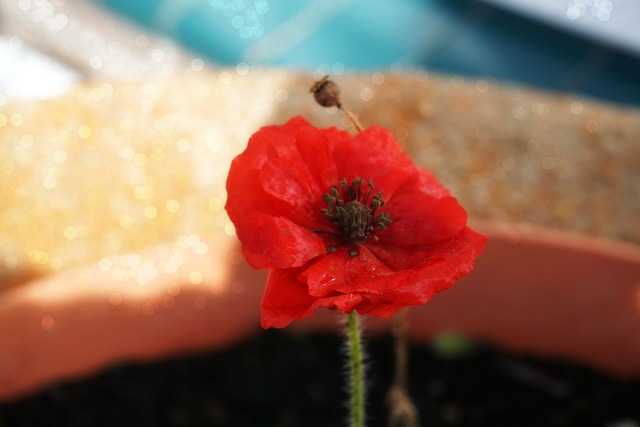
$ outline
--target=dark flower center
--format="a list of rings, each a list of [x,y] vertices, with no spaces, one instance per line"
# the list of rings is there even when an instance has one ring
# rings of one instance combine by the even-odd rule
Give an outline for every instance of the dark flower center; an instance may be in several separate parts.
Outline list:
[[[380,192],[373,194],[374,187],[369,179],[366,184],[366,188],[363,188],[364,178],[354,178],[350,185],[344,177],[337,186],[333,186],[323,197],[323,201],[327,204],[327,208],[322,209],[325,218],[333,223],[346,244],[362,243],[371,237],[377,241],[377,236],[372,234],[378,231],[383,230],[392,222],[388,217],[387,212],[377,212],[385,203]],[[358,255],[356,249],[352,256]]]

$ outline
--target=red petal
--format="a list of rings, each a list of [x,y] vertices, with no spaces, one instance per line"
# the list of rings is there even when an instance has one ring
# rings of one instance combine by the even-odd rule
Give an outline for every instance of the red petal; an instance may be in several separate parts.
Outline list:
[[[302,119],[296,118],[285,125],[263,128],[252,137],[247,148],[232,164],[227,183],[228,199],[226,207],[243,247],[243,251],[251,265],[257,268],[273,267],[284,268],[299,266],[316,256],[325,252],[325,246],[314,231],[325,224],[318,203],[323,193],[319,194],[318,184],[309,178],[309,173],[297,148],[296,133],[302,129],[313,129]],[[305,149],[305,155],[309,156],[309,152]],[[307,137],[304,142],[309,142]]]
[[[467,215],[456,199],[450,196],[448,191],[427,171],[423,171],[414,178],[408,181],[388,200],[382,210],[388,212],[388,217],[393,221],[385,230],[376,233],[381,243],[402,246],[427,245],[450,239],[459,233],[466,225]]]
[[[259,131],[252,135],[243,153],[234,159],[233,163],[236,164],[240,172],[250,169],[260,169],[269,160],[267,156],[269,150],[274,150],[279,153],[286,153],[295,150],[297,128],[312,126],[301,117],[296,117],[283,125],[262,127]]]
[[[302,227],[285,217],[250,211],[235,223],[237,233],[242,243],[242,251],[250,265],[255,268],[286,268],[302,266],[315,257],[326,253],[326,247],[322,238],[312,230]]]
[[[450,240],[431,245],[408,247],[395,247],[381,244],[369,245],[371,252],[383,263],[393,270],[413,269],[416,273],[416,283],[424,286],[430,283],[436,284],[443,282],[451,283],[455,280],[471,271],[475,259],[485,246],[487,238],[466,227],[460,233]],[[442,290],[440,285],[435,285],[436,291]]]
[[[302,266],[315,257],[325,254],[326,250],[324,243],[318,234],[306,228],[302,227],[283,217],[271,217],[260,230],[260,239],[263,252],[272,261],[274,268],[286,268]]]
[[[335,161],[338,167],[340,178],[346,178],[349,182],[354,178],[359,177],[366,180],[370,179],[375,187],[375,192],[383,191],[385,200],[389,199],[402,184],[418,172],[410,157],[406,155],[391,133],[385,129],[377,127],[371,127],[357,134],[352,141],[337,145],[335,151]]]
[[[317,299],[310,296],[305,285],[297,280],[297,275],[298,269],[290,269],[286,270],[270,270],[261,305],[261,323],[263,328],[284,328],[292,321],[307,317],[313,313],[312,306]]]
[[[308,175],[316,186],[314,189],[320,197],[326,193],[332,186],[337,184],[341,176],[338,176],[337,166],[333,157],[333,152],[336,145],[343,144],[347,144],[351,142],[351,137],[347,132],[339,131],[334,128],[323,130],[311,127],[306,127],[298,130],[297,138],[298,150],[304,162]]]
[[[310,296],[307,290],[306,285],[298,280],[299,269],[289,269],[285,270],[274,270],[270,271],[261,305],[261,323],[263,328],[283,328],[287,326],[294,320],[299,320],[312,315],[317,308],[322,307],[339,310],[344,313],[350,313],[362,300],[362,296],[350,294],[339,294],[320,299]]]
[[[273,201],[271,197],[267,197],[259,180],[260,170],[270,160],[268,153],[276,149],[271,148],[273,144],[288,147],[295,146],[295,130],[302,126],[309,126],[307,122],[300,118],[296,118],[282,126],[273,126],[262,128],[252,136],[244,152],[237,156],[232,162],[226,184],[228,196],[226,206],[227,212],[234,223],[244,215],[250,205],[254,204],[258,199],[265,198],[262,204],[266,206],[271,206]]]
[[[402,259],[404,255],[408,255],[413,262],[412,266],[408,266],[409,260],[405,259],[402,263],[416,272],[416,278],[410,283],[398,281],[398,286],[383,294],[367,294],[357,308],[359,313],[382,317],[388,317],[406,306],[423,304],[427,302],[437,293],[447,289],[459,278],[467,274],[472,270],[475,259],[486,243],[486,238],[467,228],[460,235],[443,245],[439,245],[431,250],[418,251],[414,249],[392,254],[397,259]]]
[[[398,271],[392,271],[370,252],[366,246],[358,246],[359,254],[354,257],[348,256],[349,248],[341,247],[335,252],[319,258],[310,265],[301,275],[300,279],[307,282],[311,296],[322,297],[335,293],[348,294],[352,293],[363,294],[384,294],[403,284],[412,283],[415,274],[412,270]]]
[[[310,295],[321,299],[341,294],[346,295],[358,295],[363,299],[355,306],[347,307],[357,309],[359,313],[383,317],[388,317],[406,306],[426,303],[433,295],[448,288],[459,278],[469,273],[473,267],[474,261],[486,243],[486,238],[465,227],[459,235],[449,241],[426,247],[402,248],[379,245],[360,246],[358,257],[349,257],[345,247],[312,263],[300,276],[300,280],[307,282]]]
[[[295,161],[282,159],[273,159],[260,170],[259,175],[260,182],[265,194],[262,200],[262,206],[258,206],[254,203],[254,207],[261,211],[270,211],[275,214],[285,215],[301,225],[313,228],[318,228],[317,221],[321,217],[318,205],[318,192],[308,178],[303,168],[299,167],[300,163]],[[260,195],[259,191],[256,196]]]

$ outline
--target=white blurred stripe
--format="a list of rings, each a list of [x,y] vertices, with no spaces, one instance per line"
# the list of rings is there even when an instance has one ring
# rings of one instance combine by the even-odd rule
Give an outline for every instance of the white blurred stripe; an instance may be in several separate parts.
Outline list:
[[[94,3],[82,0],[0,0],[0,34],[5,40],[0,52],[0,94],[7,96],[23,96],[47,97],[59,92],[73,82],[86,78],[105,77],[118,78],[152,74],[168,75],[190,67],[194,58],[177,44],[169,39],[153,34],[113,15]],[[11,40],[21,40],[17,48],[11,45]]]
[[[10,37],[0,37],[0,86],[0,92],[11,98],[44,98],[53,96],[63,93],[68,90],[71,85],[82,78],[81,73],[66,65],[23,44],[17,36]]]

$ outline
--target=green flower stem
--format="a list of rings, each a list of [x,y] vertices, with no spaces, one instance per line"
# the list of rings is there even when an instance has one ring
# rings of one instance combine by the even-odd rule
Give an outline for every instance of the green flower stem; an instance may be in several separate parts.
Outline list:
[[[348,314],[348,347],[350,359],[350,390],[351,394],[350,398],[351,408],[351,427],[365,427],[365,411],[364,407],[365,395],[364,378],[363,355],[359,317],[355,310]]]

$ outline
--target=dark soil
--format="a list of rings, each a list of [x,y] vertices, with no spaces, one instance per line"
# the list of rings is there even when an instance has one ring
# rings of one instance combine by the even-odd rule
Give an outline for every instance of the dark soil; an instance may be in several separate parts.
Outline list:
[[[0,404],[0,427],[37,426],[230,426],[238,427],[345,426],[347,413],[343,379],[345,360],[341,351],[343,343],[339,337],[295,334],[272,330],[261,333],[256,339],[222,352],[135,365],[118,366],[89,379],[52,386],[35,396],[10,404]],[[410,389],[421,414],[422,426],[471,426],[548,427],[557,426],[640,427],[640,381],[625,382],[604,376],[587,368],[563,362],[544,360],[502,352],[484,345],[475,345],[469,350],[444,353],[424,343],[410,348]],[[392,341],[388,337],[369,341],[368,373],[369,377],[369,427],[386,426],[386,408],[383,403],[393,369]]]

